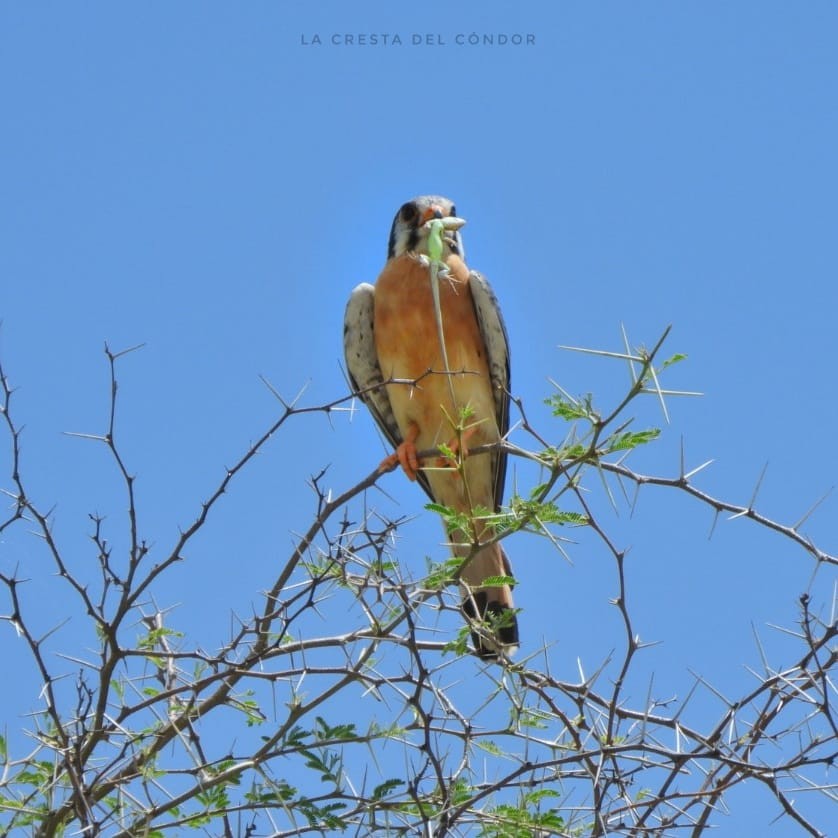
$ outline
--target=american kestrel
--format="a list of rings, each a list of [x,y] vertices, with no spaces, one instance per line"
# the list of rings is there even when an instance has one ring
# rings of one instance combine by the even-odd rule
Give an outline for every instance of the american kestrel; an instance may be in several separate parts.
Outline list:
[[[464,261],[459,227],[466,223],[457,217],[452,200],[439,196],[422,196],[405,203],[397,212],[390,231],[387,261],[374,286],[364,282],[353,290],[346,309],[344,327],[345,359],[351,382],[396,452],[382,462],[382,469],[400,464],[410,480],[416,480],[434,502],[468,516],[471,526],[449,533],[455,555],[469,558],[459,571],[465,615],[484,624],[471,632],[477,654],[485,658],[513,652],[518,642],[518,628],[509,584],[483,585],[486,579],[511,576],[508,560],[499,542],[489,543],[493,534],[485,522],[485,514],[497,512],[502,505],[507,457],[501,450],[467,457],[467,448],[498,442],[509,429],[509,355],[506,331],[495,296],[483,275],[469,270]],[[443,446],[461,450],[462,472],[440,457],[420,464],[416,454]],[[442,315],[438,321],[435,295]]]

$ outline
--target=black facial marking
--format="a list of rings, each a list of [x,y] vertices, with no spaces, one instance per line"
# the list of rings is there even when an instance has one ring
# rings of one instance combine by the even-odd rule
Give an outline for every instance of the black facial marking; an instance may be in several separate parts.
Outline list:
[[[459,244],[460,240],[460,233],[455,231],[449,239],[451,252],[457,256],[461,255]],[[456,208],[453,203],[448,217],[454,217],[457,215]]]
[[[411,225],[418,217],[418,208],[415,202],[411,201],[402,205],[396,214],[391,229],[388,242],[388,252],[387,256],[388,260],[395,256],[396,238],[396,229],[400,221],[405,224]],[[410,250],[414,248],[418,242],[418,238],[414,238],[415,233],[412,233],[408,248]]]
[[[418,215],[418,208],[415,202],[411,201],[406,203],[400,208],[399,213],[402,221],[406,224],[412,224],[416,219]]]
[[[394,255],[395,250],[396,230],[396,222],[394,219],[389,236],[388,243],[388,247],[387,260],[391,259]]]

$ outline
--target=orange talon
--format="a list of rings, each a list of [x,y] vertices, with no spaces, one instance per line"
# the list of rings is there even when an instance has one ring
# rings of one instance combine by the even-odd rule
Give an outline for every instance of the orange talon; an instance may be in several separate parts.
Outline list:
[[[381,473],[386,473],[392,471],[398,464],[398,456],[394,453],[384,458],[380,463],[377,470]]]
[[[420,465],[415,442],[419,434],[419,428],[415,423],[411,422],[408,427],[408,432],[405,440],[399,444],[395,452],[384,459],[379,466],[379,471],[384,472],[392,470],[400,464],[406,476],[412,481],[416,481]]]

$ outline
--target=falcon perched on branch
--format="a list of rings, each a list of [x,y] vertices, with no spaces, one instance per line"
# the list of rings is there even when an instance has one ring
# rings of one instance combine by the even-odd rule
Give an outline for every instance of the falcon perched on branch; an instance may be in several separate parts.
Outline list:
[[[509,429],[509,356],[506,332],[496,299],[484,277],[465,266],[459,229],[465,222],[457,217],[452,201],[440,196],[421,196],[406,203],[398,210],[391,228],[386,263],[375,285],[360,284],[353,290],[346,309],[344,329],[345,358],[351,382],[396,452],[381,462],[384,471],[400,465],[411,480],[417,480],[433,502],[459,513],[459,519],[449,531],[455,556],[466,558],[459,575],[463,598],[462,610],[471,624],[476,653],[485,658],[513,652],[518,642],[518,628],[512,601],[509,560],[484,519],[502,506],[507,454],[498,450],[468,456],[468,448],[499,442]],[[443,454],[419,461],[418,454],[443,446]]]

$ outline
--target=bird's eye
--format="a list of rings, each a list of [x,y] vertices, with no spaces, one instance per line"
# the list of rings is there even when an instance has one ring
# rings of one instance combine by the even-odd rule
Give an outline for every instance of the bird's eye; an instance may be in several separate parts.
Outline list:
[[[399,215],[402,221],[406,224],[411,224],[417,219],[418,213],[418,208],[414,202],[408,202],[403,205],[399,211]]]

